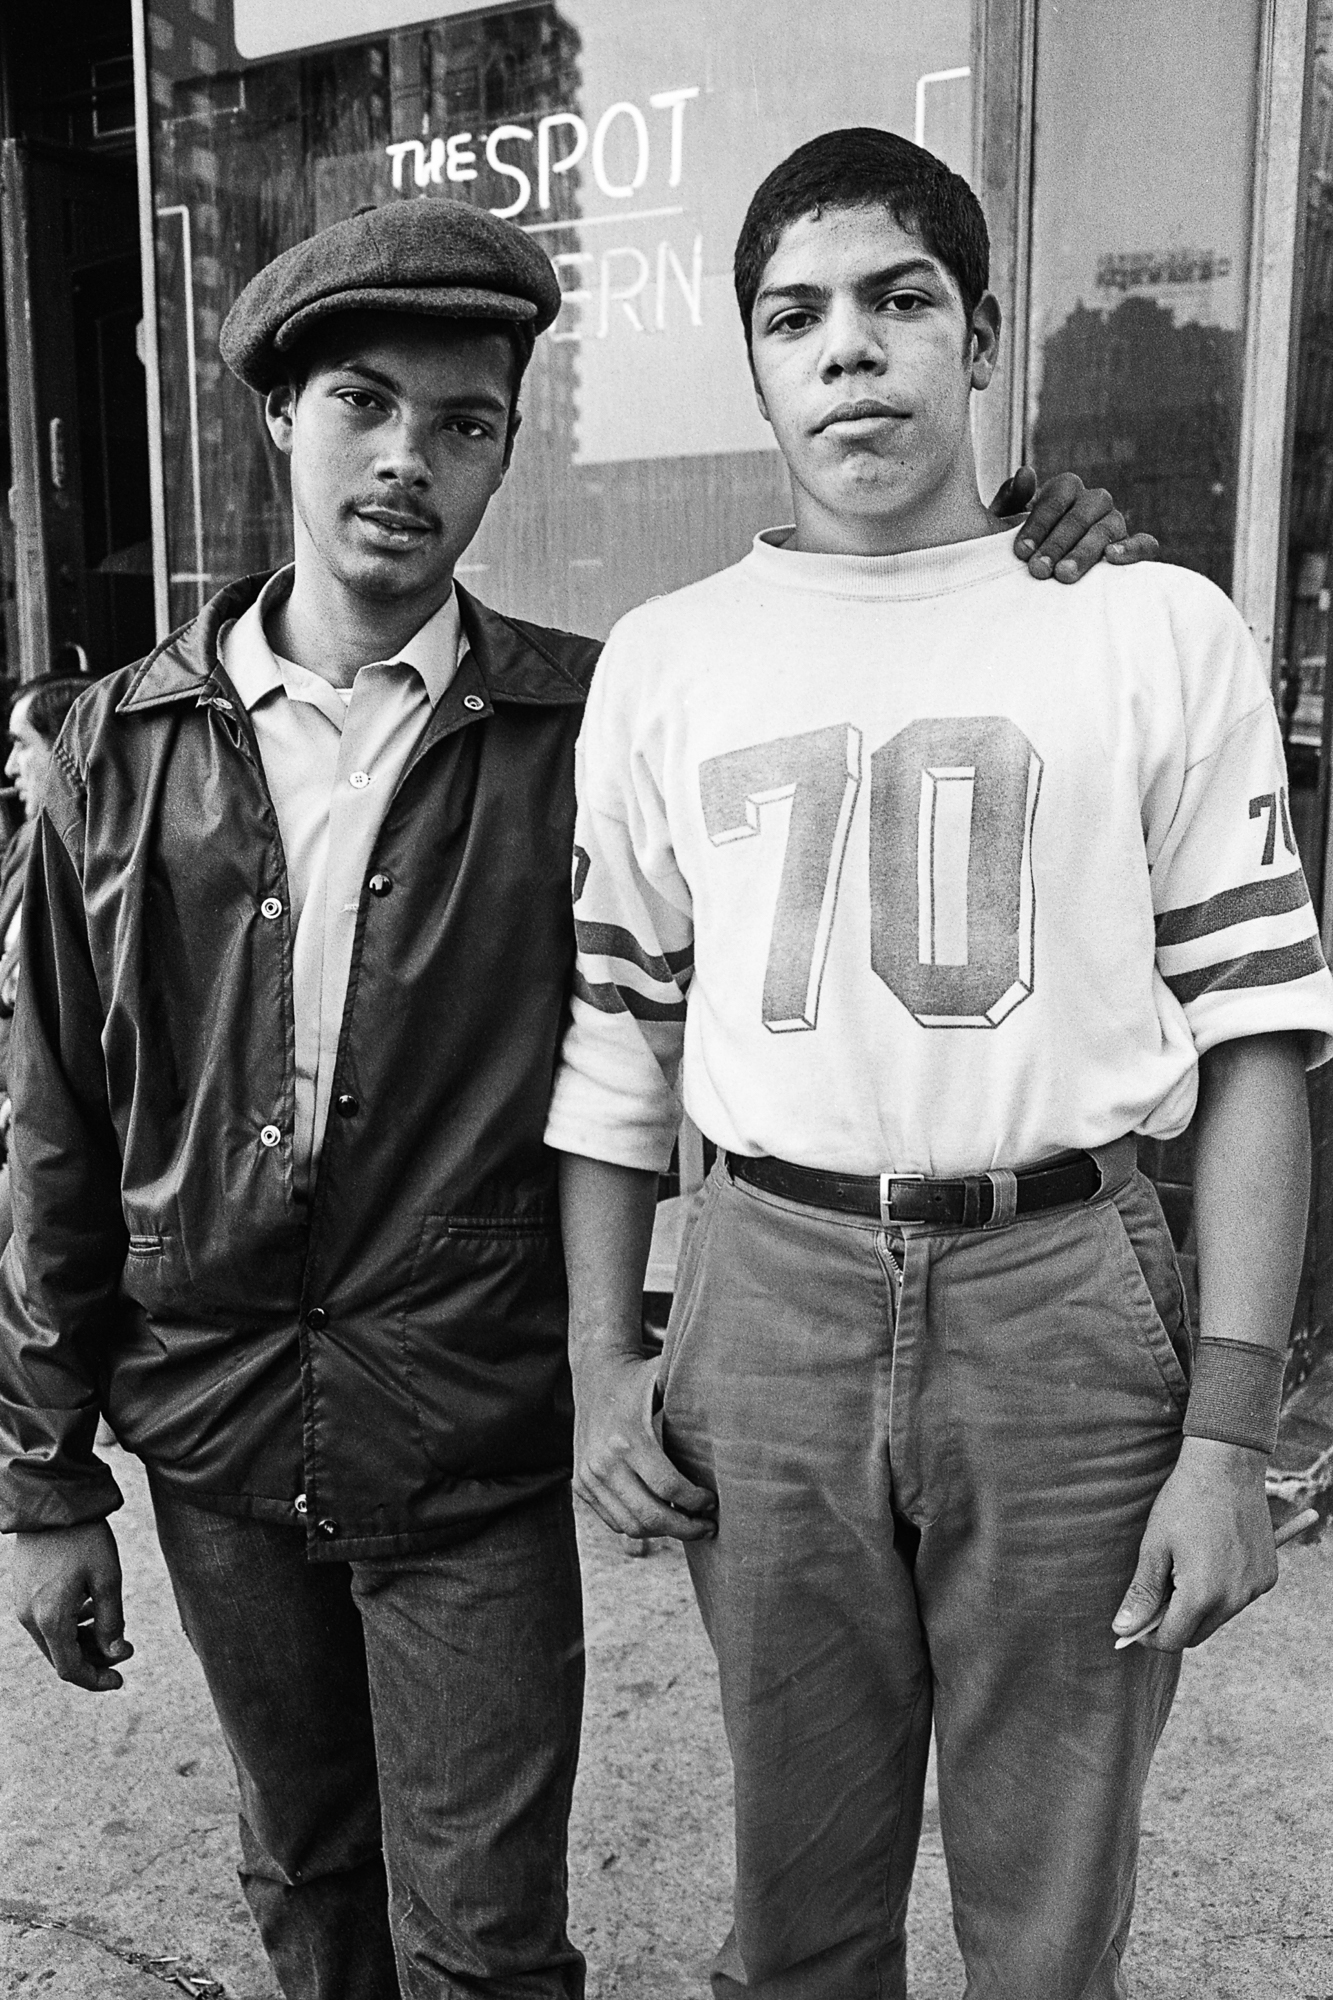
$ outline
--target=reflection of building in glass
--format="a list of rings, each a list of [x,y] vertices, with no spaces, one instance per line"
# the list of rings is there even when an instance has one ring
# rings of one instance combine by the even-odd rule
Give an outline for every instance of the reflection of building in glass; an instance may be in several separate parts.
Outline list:
[[[1325,59],[1315,67],[1311,131],[1311,160],[1306,219],[1304,282],[1298,358],[1296,409],[1289,524],[1291,554],[1327,556],[1333,536],[1333,76]]]
[[[1149,299],[1132,295],[1108,313],[1078,305],[1044,343],[1039,410],[1032,437],[1032,456],[1039,469],[1074,468],[1086,481],[1109,486],[1133,528],[1157,534],[1166,559],[1205,573],[1226,590],[1231,578],[1243,336],[1237,331],[1193,323],[1177,324],[1170,309]]]
[[[578,32],[552,4],[489,17],[464,16],[429,32],[433,80],[428,129],[437,134],[467,129],[482,135],[507,122],[532,130],[545,113],[580,110],[582,42]],[[559,498],[574,453],[576,426],[576,347],[540,339],[524,382],[523,429],[518,458],[519,478],[535,502],[521,509],[524,554],[550,576],[563,577],[580,552],[573,539],[579,527]],[[479,142],[475,162],[476,179],[462,185],[463,196],[481,206],[503,208],[514,199],[514,183],[493,171]],[[577,167],[551,176],[546,220],[578,219],[582,175]],[[548,251],[578,248],[578,236],[571,230],[536,238]],[[413,129],[395,116],[395,138]],[[479,595],[486,595],[486,577],[478,577]]]
[[[159,305],[163,339],[163,411],[170,492],[193,499],[170,518],[173,619],[190,614],[204,595],[232,576],[282,561],[290,544],[285,469],[269,442],[256,399],[227,374],[215,351],[221,319],[248,277],[289,245],[370,203],[394,199],[386,147],[395,139],[454,130],[468,121],[482,134],[499,122],[530,123],[549,110],[577,108],[581,38],[551,3],[488,17],[465,17],[230,72],[221,30],[204,24],[187,0],[157,0],[151,19],[158,123]],[[525,387],[523,452],[527,479],[540,453],[567,467],[573,449],[574,367],[570,349],[542,343]],[[478,154],[476,179],[419,188],[409,172],[403,192],[503,207],[513,190]],[[550,524],[537,559],[563,569],[563,510],[547,507],[537,516]],[[579,175],[571,171],[554,182],[551,216],[577,216]]]
[[[1296,793],[1312,793],[1318,781],[1320,741],[1323,733],[1329,606],[1328,571],[1333,539],[1333,76],[1328,65],[1329,8],[1320,8],[1319,58],[1314,69],[1302,306],[1297,356],[1297,379],[1288,522],[1287,617],[1283,640],[1283,712],[1299,827],[1309,817],[1307,871],[1314,877],[1322,858],[1315,851],[1314,819]]]
[[[1295,360],[1296,387],[1287,526],[1286,614],[1278,629],[1281,702],[1294,825],[1308,879],[1317,897],[1323,888],[1327,780],[1320,754],[1326,730],[1325,705],[1330,602],[1329,565],[1333,539],[1333,77],[1328,62],[1332,8],[1323,0],[1319,12],[1309,135],[1309,174],[1305,217],[1303,293]]]

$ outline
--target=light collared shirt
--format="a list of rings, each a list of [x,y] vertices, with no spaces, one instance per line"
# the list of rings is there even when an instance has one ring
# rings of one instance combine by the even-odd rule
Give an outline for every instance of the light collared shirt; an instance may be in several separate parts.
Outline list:
[[[329,1107],[360,899],[375,841],[414,746],[456,673],[464,643],[455,593],[392,659],[361,666],[350,688],[338,688],[321,676],[273,653],[264,626],[291,587],[291,567],[272,576],[254,604],[221,634],[221,662],[253,723],[283,845],[291,903],[296,1086],[293,1155],[296,1192],[305,1197],[312,1187]]]

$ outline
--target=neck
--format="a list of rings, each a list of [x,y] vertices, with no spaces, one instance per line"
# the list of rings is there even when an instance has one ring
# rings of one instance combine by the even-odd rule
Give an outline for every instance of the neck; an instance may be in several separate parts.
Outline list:
[[[267,619],[269,641],[281,656],[341,687],[350,687],[360,667],[395,656],[447,600],[453,586],[451,578],[428,593],[403,599],[377,599],[360,596],[321,565],[302,560],[302,549],[298,541],[291,592]]]
[[[969,461],[966,471],[947,480],[935,493],[915,496],[908,504],[882,512],[838,511],[792,479],[794,532],[787,545],[794,552],[884,557],[978,538],[1004,530],[1006,524],[995,519],[984,506],[977,491],[975,473]]]

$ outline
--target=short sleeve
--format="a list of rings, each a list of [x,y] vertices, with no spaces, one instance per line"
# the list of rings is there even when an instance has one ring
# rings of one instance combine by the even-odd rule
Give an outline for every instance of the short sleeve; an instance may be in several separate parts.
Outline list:
[[[576,756],[577,811],[573,885],[576,955],[570,1019],[554,1084],[545,1141],[554,1149],[660,1172],[666,1167],[680,1121],[679,1078],[694,947],[690,893],[675,863],[665,802],[644,750],[637,675],[617,673],[626,651],[623,633],[613,636],[594,683]]]
[[[1199,1053],[1220,1042],[1262,1033],[1304,1032],[1311,1068],[1333,1056],[1333,989],[1292,826],[1283,747],[1272,702],[1265,694],[1206,754],[1187,767],[1178,807],[1152,871],[1157,970],[1183,1009]]]

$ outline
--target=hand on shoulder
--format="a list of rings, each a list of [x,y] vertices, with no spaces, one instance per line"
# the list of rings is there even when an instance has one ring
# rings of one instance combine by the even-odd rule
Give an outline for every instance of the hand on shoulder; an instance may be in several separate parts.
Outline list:
[[[1028,513],[1014,550],[1037,581],[1053,579],[1066,584],[1077,582],[1102,560],[1121,566],[1156,560],[1160,554],[1158,540],[1148,533],[1129,534],[1127,521],[1105,488],[1089,488],[1072,472],[1064,472],[1038,486],[1035,471],[1021,466],[996,493],[989,510],[998,520]]]

